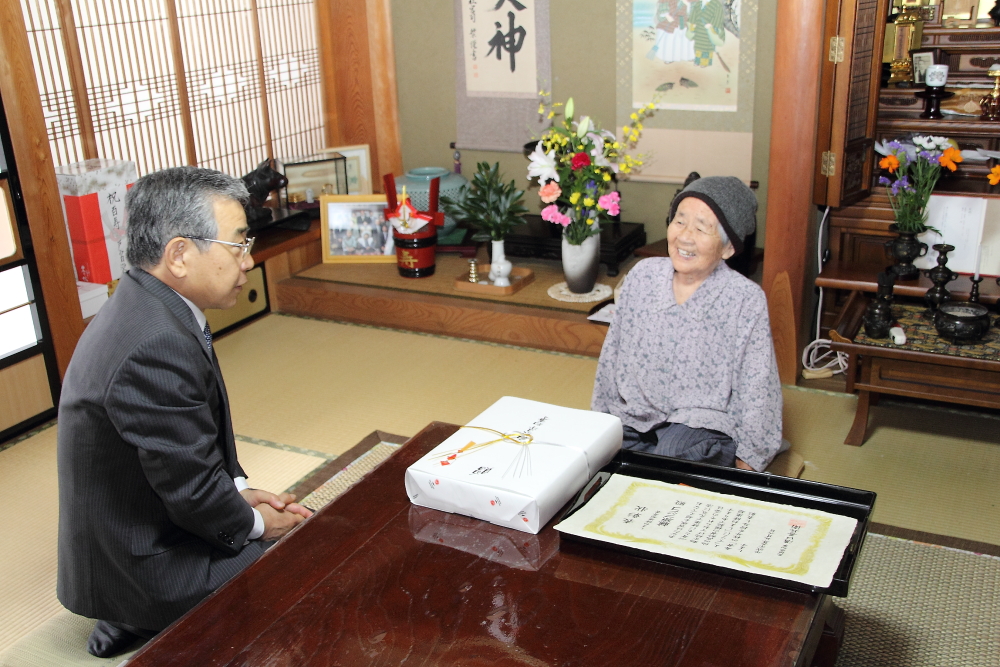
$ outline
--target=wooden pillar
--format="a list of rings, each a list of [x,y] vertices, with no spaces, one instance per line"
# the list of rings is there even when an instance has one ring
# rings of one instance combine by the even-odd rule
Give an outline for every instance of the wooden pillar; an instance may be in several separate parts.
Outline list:
[[[10,130],[13,155],[28,221],[49,325],[60,377],[64,374],[83,328],[83,321],[76,284],[76,280],[42,108],[20,2],[0,2],[0,91]]]
[[[402,166],[390,0],[316,0],[317,26],[324,81],[323,92],[328,141],[333,145],[369,144],[371,154],[373,187],[379,191],[384,174],[401,174]]]
[[[802,327],[804,301],[809,288],[806,284],[814,211],[812,197],[820,79],[825,3],[818,0],[778,0],[775,59],[763,282],[768,299],[775,338],[775,348],[783,383],[794,383],[798,367],[799,335]]]

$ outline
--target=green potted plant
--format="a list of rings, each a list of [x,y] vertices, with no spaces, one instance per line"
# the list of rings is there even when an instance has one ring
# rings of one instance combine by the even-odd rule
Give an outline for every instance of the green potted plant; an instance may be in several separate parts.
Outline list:
[[[510,285],[509,279],[511,264],[505,257],[504,240],[514,225],[524,224],[523,215],[528,212],[522,203],[524,191],[517,188],[514,180],[506,183],[502,180],[498,162],[491,167],[487,162],[479,162],[477,166],[477,171],[469,185],[464,186],[456,198],[441,197],[444,211],[458,221],[467,223],[478,230],[471,238],[476,241],[492,241],[492,256],[490,268],[490,278],[495,286],[505,287]]]

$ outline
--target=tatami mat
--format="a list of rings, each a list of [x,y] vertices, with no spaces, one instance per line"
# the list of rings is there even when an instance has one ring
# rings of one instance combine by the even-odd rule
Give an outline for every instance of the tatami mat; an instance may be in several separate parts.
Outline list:
[[[836,667],[1000,667],[1000,565],[999,558],[877,535],[869,535],[852,579],[850,596],[834,601],[846,611],[844,640]]]
[[[216,342],[227,380],[241,460],[254,486],[281,492],[335,455],[346,451],[376,429],[412,436],[431,421],[465,423],[504,394],[581,408],[589,406],[596,359],[271,314]],[[869,440],[860,449],[842,444],[853,418],[856,397],[820,391],[785,388],[785,434],[805,463],[805,478],[873,490],[878,493],[874,522],[1000,545],[998,514],[1000,459],[996,418],[895,404],[874,407]],[[0,650],[63,610],[55,598],[57,503],[55,445],[57,429],[53,426],[0,452],[0,500],[8,509],[7,537],[0,542]]]
[[[318,452],[312,454],[304,452],[290,451],[281,448],[278,444],[254,442],[242,436],[237,436],[237,450],[240,463],[248,475],[248,482],[251,487],[279,493],[287,490],[318,467],[326,463],[330,459]]]
[[[875,491],[878,495],[873,518],[875,522],[937,534],[1000,545],[1000,521],[983,519],[1000,516],[1000,462],[999,421],[990,418],[956,414],[942,409],[898,405],[873,407],[871,411],[869,437],[861,448],[842,444],[854,417],[857,397],[812,390],[786,388],[784,431],[796,451],[807,461],[802,478]]]
[[[217,341],[216,347],[227,383],[236,432],[338,455],[376,429],[412,436],[433,420],[464,424],[501,397],[507,395],[588,409],[596,366],[596,359],[278,315],[270,315]]]
[[[14,446],[0,452],[0,504],[8,509],[5,536],[0,543],[0,651],[12,644],[16,639],[64,610],[56,597],[56,578],[58,495],[56,471],[56,445],[57,427],[50,427]],[[275,443],[259,444],[238,438],[237,448],[241,462],[253,487],[281,493],[329,459],[318,452],[287,451]]]
[[[55,588],[58,498],[56,471],[56,427],[51,427],[14,446],[0,452],[0,506],[5,507],[4,536],[0,541],[0,652],[31,629],[40,625],[63,610],[56,598]]]

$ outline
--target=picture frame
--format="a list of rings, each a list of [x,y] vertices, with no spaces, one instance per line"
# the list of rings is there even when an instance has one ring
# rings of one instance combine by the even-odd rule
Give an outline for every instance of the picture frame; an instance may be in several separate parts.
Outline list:
[[[347,195],[373,195],[374,187],[371,164],[370,149],[368,144],[326,148],[321,152],[328,153],[339,153],[347,159]]]
[[[396,257],[391,225],[385,220],[384,212],[387,202],[385,195],[324,195],[319,198],[320,206],[323,263],[396,263]]]
[[[939,49],[935,48],[923,48],[919,49],[914,49],[910,51],[913,81],[914,85],[925,85],[925,74],[926,70],[929,65],[938,64],[939,60]]]

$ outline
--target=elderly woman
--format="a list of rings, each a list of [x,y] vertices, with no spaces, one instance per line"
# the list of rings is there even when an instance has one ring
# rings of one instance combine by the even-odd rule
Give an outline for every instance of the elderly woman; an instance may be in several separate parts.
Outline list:
[[[600,355],[591,408],[621,417],[625,433],[623,448],[720,465],[763,471],[781,447],[782,400],[764,292],[759,286],[730,269],[723,261],[743,250],[743,241],[755,228],[756,198],[751,190],[735,177],[702,177],[682,190],[671,204],[667,233],[669,257],[644,259],[628,273],[622,287],[615,316]]]

